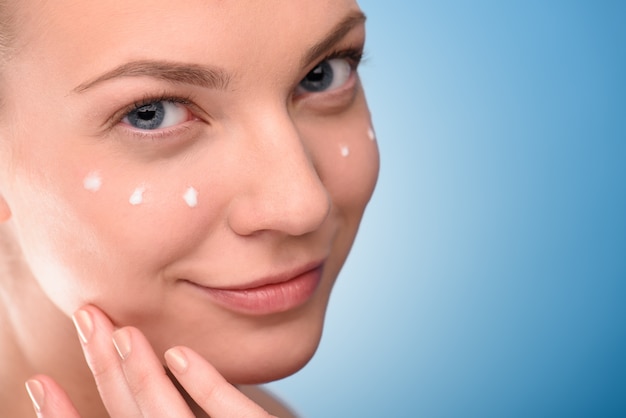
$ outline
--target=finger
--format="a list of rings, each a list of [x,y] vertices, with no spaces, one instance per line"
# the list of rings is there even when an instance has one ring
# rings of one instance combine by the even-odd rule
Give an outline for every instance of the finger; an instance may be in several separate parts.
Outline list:
[[[200,407],[212,417],[227,418],[239,418],[243,417],[254,418],[264,418],[271,417],[268,413],[225,380],[218,371],[198,354],[186,347],[174,347],[165,353],[166,363],[179,382]]]
[[[112,337],[114,326],[104,313],[94,306],[87,306],[77,311],[73,316],[74,322],[77,328],[85,357],[95,379],[102,400],[110,416],[114,417],[137,418],[142,417],[141,413],[127,384],[118,355],[112,343]]]
[[[167,375],[165,370],[146,338],[138,329],[131,327],[125,327],[114,332],[113,340],[119,354],[128,386],[143,416],[160,417],[194,418],[193,414],[183,398]]]
[[[32,401],[37,417],[42,418],[80,418],[79,414],[65,392],[54,380],[47,376],[43,375],[37,375],[30,379],[26,383],[26,389]]]

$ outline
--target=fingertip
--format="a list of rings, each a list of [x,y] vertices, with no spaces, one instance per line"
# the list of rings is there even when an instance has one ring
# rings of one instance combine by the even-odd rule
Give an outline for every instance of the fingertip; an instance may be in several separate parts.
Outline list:
[[[55,418],[59,417],[68,418],[79,418],[79,415],[66,393],[51,377],[44,375],[36,375],[25,381],[25,387],[34,409],[37,417],[42,417]]]
[[[89,341],[93,333],[93,328],[94,328],[92,316],[87,309],[82,309],[82,308],[73,313],[72,319],[80,339],[83,344],[87,344]]]
[[[268,417],[267,412],[260,406],[246,396],[224,378],[222,374],[208,361],[192,349],[184,346],[170,348],[165,354],[166,362],[174,374],[180,385],[191,397],[209,416],[232,417],[246,416],[255,417]],[[182,374],[177,371],[177,362],[181,362],[184,370]]]
[[[93,304],[89,303],[84,305],[77,309],[74,315],[79,311],[88,312],[92,319],[93,320],[99,322],[105,321],[108,322],[113,323],[112,319],[108,315],[103,309]]]
[[[35,378],[31,378],[25,382],[25,387],[31,401],[34,409],[37,415],[40,415],[44,405],[45,397],[45,391],[44,386],[41,381]]]
[[[173,347],[166,351],[164,355],[168,368],[174,372],[178,374],[182,374],[188,369],[189,361],[182,347]]]
[[[126,327],[116,330],[112,335],[112,341],[115,348],[122,361],[126,360],[130,354],[132,350],[132,344],[131,327]]]

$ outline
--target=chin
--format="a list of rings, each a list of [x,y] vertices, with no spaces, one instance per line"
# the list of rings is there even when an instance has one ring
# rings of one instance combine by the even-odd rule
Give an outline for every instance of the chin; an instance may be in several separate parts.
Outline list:
[[[308,350],[300,352],[291,352],[289,358],[277,355],[269,359],[256,359],[252,361],[241,360],[240,364],[220,370],[225,378],[232,384],[237,385],[261,384],[285,378],[301,370],[311,359],[315,353],[317,346],[317,345]]]
[[[202,353],[222,374],[231,384],[259,384],[281,379],[289,376],[299,371],[311,360],[319,345],[322,333],[322,323],[316,323],[300,324],[300,329],[294,330],[288,326],[283,330],[260,329],[257,334],[246,338],[239,347],[233,348],[230,353],[217,356],[215,352]]]

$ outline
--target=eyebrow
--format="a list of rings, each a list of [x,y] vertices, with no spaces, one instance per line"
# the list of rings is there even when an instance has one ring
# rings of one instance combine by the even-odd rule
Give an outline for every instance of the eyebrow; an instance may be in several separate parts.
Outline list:
[[[76,87],[73,91],[80,93],[98,84],[112,79],[124,77],[139,77],[146,76],[170,82],[177,83],[195,85],[215,89],[223,90],[227,88],[230,81],[228,74],[222,69],[198,65],[156,60],[141,60],[126,63],[107,72],[90,81],[83,83]]]
[[[312,46],[305,55],[302,61],[303,67],[307,66],[319,59],[323,54],[342,39],[355,27],[365,22],[366,16],[360,11],[355,11],[350,13],[335,26],[324,39]]]
[[[227,89],[230,82],[230,77],[226,71],[221,68],[195,64],[182,63],[160,60],[138,60],[123,64],[89,81],[82,83],[72,90],[76,93],[81,93],[103,82],[122,77],[149,77],[174,83],[194,85],[211,89],[223,90]],[[304,56],[302,60],[303,67],[307,66],[318,59],[322,54],[347,35],[352,29],[365,21],[366,17],[362,12],[356,11],[349,14],[336,25],[325,38],[313,45]]]

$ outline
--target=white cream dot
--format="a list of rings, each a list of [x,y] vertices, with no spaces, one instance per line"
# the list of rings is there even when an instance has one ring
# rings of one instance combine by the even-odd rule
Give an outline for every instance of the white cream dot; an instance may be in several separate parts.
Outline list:
[[[368,136],[371,141],[374,141],[376,139],[375,134],[375,133],[372,127],[371,126],[368,130]]]
[[[98,172],[91,172],[84,178],[83,183],[84,188],[89,191],[95,192],[99,190],[101,190],[100,189],[102,185],[102,181],[101,177]]]
[[[129,199],[129,203],[132,205],[138,205],[142,203],[143,201],[143,194],[145,191],[145,187],[141,186],[135,189],[131,195]]]
[[[198,193],[196,189],[192,187],[189,187],[183,196],[183,198],[187,205],[191,208],[196,207],[198,203]]]
[[[341,155],[344,157],[348,157],[350,153],[350,150],[348,146],[344,145],[342,145],[341,148]]]

